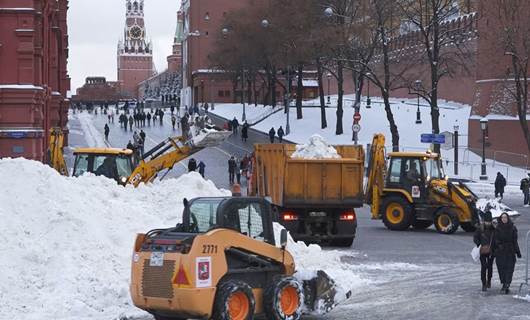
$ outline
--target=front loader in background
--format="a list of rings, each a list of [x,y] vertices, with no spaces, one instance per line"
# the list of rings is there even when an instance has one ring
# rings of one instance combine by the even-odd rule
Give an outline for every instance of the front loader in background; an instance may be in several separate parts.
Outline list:
[[[451,182],[444,173],[440,155],[429,151],[425,152],[392,152],[385,156],[385,138],[382,134],[378,134],[374,136],[369,156],[368,178],[366,189],[366,203],[370,205],[373,219],[381,219],[387,228],[394,230],[406,230],[411,226],[417,229],[425,229],[434,224],[438,233],[449,234],[456,232],[459,226],[466,232],[473,232],[478,221],[478,212],[476,208],[477,197],[465,184],[458,182]]]
[[[304,282],[295,277],[296,265],[287,245],[287,231],[282,229],[280,239],[275,239],[271,205],[266,199],[253,197],[221,197],[217,198],[199,198],[184,202],[183,221],[175,227],[164,229],[157,229],[137,235],[134,247],[130,290],[133,302],[136,306],[150,313],[158,320],[208,319],[245,320],[264,315],[267,320],[299,320],[303,312],[327,313],[336,306],[336,284],[324,271],[318,271],[313,279]]]

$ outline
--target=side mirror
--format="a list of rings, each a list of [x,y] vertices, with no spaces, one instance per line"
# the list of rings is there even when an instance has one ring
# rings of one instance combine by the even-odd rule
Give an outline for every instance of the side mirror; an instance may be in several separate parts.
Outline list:
[[[183,204],[186,209],[189,205],[189,202],[187,198],[184,198],[183,200]]]
[[[288,233],[286,229],[282,229],[281,231],[280,238],[280,245],[284,251],[287,245],[288,239]]]

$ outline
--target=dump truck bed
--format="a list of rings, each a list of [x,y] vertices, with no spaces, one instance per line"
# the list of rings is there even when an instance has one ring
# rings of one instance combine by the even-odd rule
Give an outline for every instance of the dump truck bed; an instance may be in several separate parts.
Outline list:
[[[297,146],[288,144],[260,144],[255,146],[255,153],[254,184],[251,189],[251,194],[271,197],[274,204],[283,207],[361,207],[363,203],[364,152],[362,146],[335,146],[342,159],[292,159],[291,155],[295,152]]]

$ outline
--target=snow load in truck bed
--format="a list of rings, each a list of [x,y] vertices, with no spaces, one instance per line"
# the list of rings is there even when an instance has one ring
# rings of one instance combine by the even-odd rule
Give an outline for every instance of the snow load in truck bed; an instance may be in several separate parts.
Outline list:
[[[324,138],[317,134],[311,136],[307,144],[299,145],[296,146],[296,151],[292,154],[291,158],[300,159],[340,159],[341,157],[338,153],[336,149],[329,145],[324,139]]]

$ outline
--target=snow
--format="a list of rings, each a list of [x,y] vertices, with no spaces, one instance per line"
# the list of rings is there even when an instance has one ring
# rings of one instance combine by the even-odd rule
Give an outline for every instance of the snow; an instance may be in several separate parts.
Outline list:
[[[292,154],[291,158],[296,159],[338,159],[342,157],[337,153],[336,149],[329,145],[327,143],[320,135],[314,133],[309,139],[308,144],[296,145],[296,151]]]
[[[0,241],[4,245],[0,248],[2,277],[0,284],[0,313],[3,319],[20,319],[22,314],[24,320],[49,319],[63,320],[78,319],[115,319],[121,316],[139,316],[146,314],[132,305],[129,295],[130,260],[136,233],[160,227],[176,225],[181,219],[182,199],[203,196],[228,196],[231,192],[217,189],[213,182],[203,180],[199,174],[193,173],[136,188],[119,186],[112,180],[91,175],[78,178],[63,177],[49,167],[37,162],[21,159],[1,159],[0,164],[0,179],[10,182],[10,187],[0,192]]]
[[[527,295],[523,297],[521,296],[514,296],[515,299],[517,299],[525,301],[530,302],[530,295]]]
[[[499,218],[503,213],[507,213],[512,218],[520,216],[519,212],[513,210],[496,199],[489,199],[481,198],[483,199],[478,199],[476,205],[477,209],[482,210],[480,211],[485,211],[489,204],[491,214],[493,219]]]
[[[80,123],[82,129],[84,133],[84,136],[88,144],[88,147],[107,147],[107,144],[101,134],[98,130],[94,125],[93,116],[87,113],[77,113],[75,115],[70,113],[69,117],[77,117]]]
[[[43,90],[43,88],[39,86],[30,85],[24,84],[26,85],[16,84],[2,84],[4,85],[0,85],[0,89],[10,89],[29,90],[27,89],[34,90]]]

